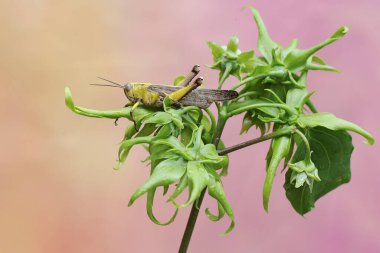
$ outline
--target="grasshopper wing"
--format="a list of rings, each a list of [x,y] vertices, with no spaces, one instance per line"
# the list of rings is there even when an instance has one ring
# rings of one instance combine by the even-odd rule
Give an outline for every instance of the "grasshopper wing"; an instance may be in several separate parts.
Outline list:
[[[204,89],[197,89],[192,91],[183,97],[179,102],[186,106],[190,105],[199,107],[203,109],[208,108],[213,102],[218,101],[224,101],[233,99],[239,96],[238,95],[237,91],[229,90]],[[169,94],[184,87],[180,87],[163,85],[150,85],[148,90],[159,93],[164,93]]]

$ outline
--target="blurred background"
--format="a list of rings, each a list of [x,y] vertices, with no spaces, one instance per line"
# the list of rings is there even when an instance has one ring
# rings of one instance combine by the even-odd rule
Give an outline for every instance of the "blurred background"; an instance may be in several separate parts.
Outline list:
[[[145,198],[139,199],[131,208],[126,206],[133,191],[149,176],[149,169],[139,162],[147,156],[142,149],[134,149],[122,170],[113,171],[118,149],[127,121],[121,120],[116,128],[112,120],[85,118],[74,114],[64,106],[64,86],[70,86],[77,105],[97,109],[119,108],[126,103],[125,95],[118,89],[95,87],[86,84],[98,82],[97,75],[117,82],[142,81],[171,84],[176,76],[187,73],[194,64],[200,64],[207,87],[216,87],[217,73],[205,67],[213,61],[206,43],[209,39],[224,45],[235,33],[240,39],[242,51],[256,48],[257,31],[249,11],[241,11],[241,7],[250,4],[258,8],[274,40],[287,45],[294,36],[300,38],[300,47],[305,48],[325,39],[343,24],[351,29],[344,39],[326,48],[319,54],[331,65],[341,70],[341,74],[315,72],[310,75],[310,88],[317,91],[313,98],[320,111],[330,111],[338,116],[357,123],[380,139],[378,111],[380,71],[380,32],[379,0],[315,1],[290,0],[286,1],[150,1],[45,1],[41,0],[21,1],[2,0],[0,4],[0,80],[1,144],[0,167],[0,253],[81,252],[177,252],[190,209],[181,210],[175,222],[167,227],[155,226],[145,214]],[[219,236],[229,225],[228,219],[213,224],[204,214],[204,207],[215,208],[215,202],[206,196],[188,252],[367,252],[380,252],[380,194],[379,145],[372,147],[363,144],[361,136],[353,135],[356,148],[352,157],[352,181],[318,201],[315,209],[303,218],[294,212],[283,191],[284,174],[277,175],[271,197],[270,211],[267,215],[262,208],[261,193],[264,177],[265,155],[268,143],[263,143],[232,154],[230,158],[230,174],[224,180],[225,191],[236,215],[236,229],[226,237]],[[241,120],[237,118],[228,124],[223,137],[226,144],[231,145],[252,137],[257,133],[250,131],[246,136],[239,136]],[[173,213],[172,207],[163,203],[164,198],[157,197],[155,214],[164,221]],[[236,81],[230,80],[226,87]]]

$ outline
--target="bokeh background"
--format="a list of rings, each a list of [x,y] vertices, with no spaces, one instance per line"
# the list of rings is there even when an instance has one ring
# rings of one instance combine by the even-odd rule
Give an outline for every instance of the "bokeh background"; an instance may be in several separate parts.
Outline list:
[[[81,252],[177,252],[190,209],[182,209],[173,225],[163,227],[152,224],[145,213],[145,199],[141,198],[129,209],[127,203],[132,193],[148,177],[149,169],[139,162],[147,156],[141,148],[133,150],[123,170],[113,171],[120,140],[127,122],[122,120],[117,128],[112,120],[85,118],[73,114],[64,106],[64,86],[71,87],[76,103],[89,108],[104,109],[118,108],[126,103],[121,90],[87,86],[101,76],[118,82],[135,81],[147,81],[159,83],[171,83],[177,75],[186,73],[195,64],[200,64],[208,87],[216,87],[217,73],[205,68],[213,60],[205,41],[212,40],[224,45],[232,34],[239,35],[242,51],[256,46],[257,31],[249,11],[239,10],[248,3],[259,9],[273,38],[284,45],[294,37],[300,38],[300,47],[307,47],[325,39],[341,25],[348,25],[351,31],[345,38],[323,50],[320,54],[330,64],[341,70],[341,74],[319,72],[311,74],[310,87],[318,91],[313,97],[320,111],[330,111],[362,126],[379,138],[379,116],[380,46],[380,4],[379,0],[311,1],[298,0],[280,1],[139,1],[45,1],[41,0],[21,1],[1,0],[0,5],[0,110],[1,114],[0,135],[1,142],[0,165],[0,253]],[[303,217],[295,213],[286,198],[283,190],[284,174],[277,175],[271,198],[270,213],[266,214],[262,208],[261,193],[264,176],[264,159],[268,142],[231,154],[230,174],[224,180],[225,190],[236,215],[236,228],[229,236],[219,236],[228,227],[229,219],[214,224],[203,215],[204,206],[216,207],[213,201],[206,197],[188,252],[380,252],[380,193],[379,146],[366,146],[360,136],[353,135],[356,148],[352,157],[352,181],[318,201],[315,210]],[[237,118],[229,123],[223,137],[228,146],[255,135],[238,136],[241,121]],[[155,209],[158,218],[167,219],[173,210],[158,196]]]

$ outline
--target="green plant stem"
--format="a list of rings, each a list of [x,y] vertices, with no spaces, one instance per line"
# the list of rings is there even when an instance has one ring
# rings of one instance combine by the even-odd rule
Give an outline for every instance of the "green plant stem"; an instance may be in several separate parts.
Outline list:
[[[224,71],[222,76],[219,81],[218,88],[219,89],[221,89],[222,86],[225,81],[228,77],[232,69],[232,65],[231,63],[227,63],[226,65],[226,69]]]
[[[195,225],[204,196],[207,189],[206,187],[201,193],[197,202],[193,204],[184,233],[182,239],[180,247],[178,252],[181,253],[186,253],[190,242],[191,238]],[[226,110],[226,106],[222,106],[218,111],[219,112],[218,119],[215,131],[212,137],[212,143],[217,147],[219,142],[225,125],[227,120],[228,119]]]
[[[296,133],[300,136],[304,143],[306,148],[305,160],[310,161],[311,159],[311,153],[310,146],[309,142],[306,137],[302,132],[297,129],[296,128],[295,133]]]
[[[276,131],[272,133],[244,142],[218,151],[219,156],[220,155],[225,155],[227,154],[255,144],[271,139],[281,136],[286,135],[293,133],[296,128],[295,126],[289,126],[284,128],[283,128]]]

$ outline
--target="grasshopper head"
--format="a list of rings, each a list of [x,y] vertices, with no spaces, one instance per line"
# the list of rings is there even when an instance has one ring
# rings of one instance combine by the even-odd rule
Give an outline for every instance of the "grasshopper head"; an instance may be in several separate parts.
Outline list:
[[[132,84],[128,83],[123,85],[122,86],[122,87],[126,96],[129,97],[128,94],[129,91],[133,89]]]

